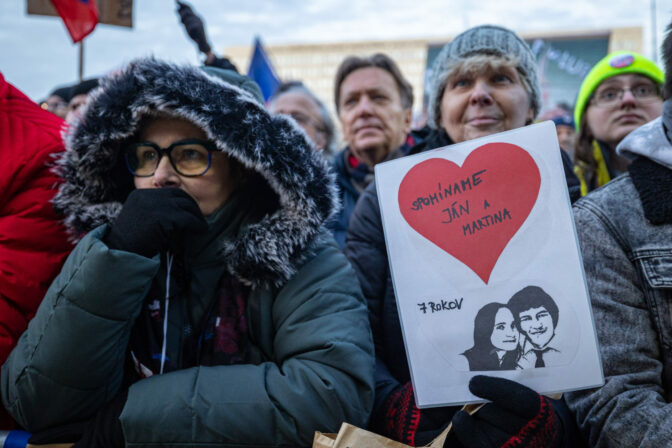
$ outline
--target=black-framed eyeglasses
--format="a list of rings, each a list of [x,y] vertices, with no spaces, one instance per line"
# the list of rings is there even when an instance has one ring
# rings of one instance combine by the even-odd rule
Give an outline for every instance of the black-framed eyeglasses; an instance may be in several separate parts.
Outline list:
[[[629,91],[635,99],[640,103],[645,103],[652,102],[659,99],[662,100],[660,93],[660,90],[657,85],[646,83],[642,83],[629,88],[615,87],[608,87],[597,91],[592,98],[592,103],[599,107],[611,107],[617,105],[622,99],[625,92]]]
[[[205,174],[211,166],[212,151],[216,149],[214,143],[197,139],[185,139],[173,143],[168,148],[162,148],[152,142],[140,142],[129,145],[124,154],[127,168],[135,177],[148,177],[153,176],[163,155],[167,155],[172,166],[178,174],[188,177],[195,177]]]

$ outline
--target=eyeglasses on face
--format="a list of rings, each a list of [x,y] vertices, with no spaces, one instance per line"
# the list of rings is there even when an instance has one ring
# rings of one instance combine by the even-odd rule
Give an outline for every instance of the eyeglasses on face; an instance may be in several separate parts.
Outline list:
[[[167,155],[172,166],[178,174],[188,177],[200,176],[206,173],[211,165],[212,152],[217,147],[211,142],[195,139],[186,139],[175,142],[165,149],[152,142],[139,142],[131,145],[126,149],[124,156],[127,168],[135,177],[148,177],[153,176],[163,155]]]
[[[325,127],[318,121],[307,115],[301,112],[297,111],[292,112],[287,114],[293,118],[297,123],[303,127],[310,124],[313,128],[319,132],[325,133],[326,131]]]
[[[629,91],[635,99],[640,103],[646,103],[661,99],[660,92],[658,86],[648,83],[642,83],[628,88],[616,87],[616,86],[599,89],[592,98],[592,103],[597,106],[602,107],[609,107],[617,105],[622,99],[625,92]]]

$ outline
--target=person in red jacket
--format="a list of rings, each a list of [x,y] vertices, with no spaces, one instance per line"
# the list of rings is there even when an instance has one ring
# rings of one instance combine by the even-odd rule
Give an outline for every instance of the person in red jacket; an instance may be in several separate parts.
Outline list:
[[[65,121],[57,116],[43,109],[6,81],[0,72],[0,181],[0,365],[4,362],[37,309],[48,287],[59,272],[66,257],[72,248],[61,220],[54,210],[51,201],[60,180],[50,169],[53,154],[64,150],[60,133]],[[9,429],[13,422],[0,407],[0,429]]]

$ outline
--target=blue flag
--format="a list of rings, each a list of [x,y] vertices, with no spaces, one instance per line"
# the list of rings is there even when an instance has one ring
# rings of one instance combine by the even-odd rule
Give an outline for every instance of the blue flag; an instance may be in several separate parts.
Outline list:
[[[270,98],[281,83],[278,77],[275,73],[271,63],[261,43],[260,39],[256,36],[255,40],[254,49],[250,64],[248,71],[248,76],[258,84],[264,97],[265,102]]]

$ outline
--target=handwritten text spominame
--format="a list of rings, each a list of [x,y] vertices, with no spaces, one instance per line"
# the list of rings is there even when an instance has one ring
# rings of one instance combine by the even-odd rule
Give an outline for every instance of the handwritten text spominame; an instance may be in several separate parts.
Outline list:
[[[439,204],[443,201],[451,198],[455,195],[471,190],[482,183],[481,175],[487,171],[485,170],[480,170],[463,179],[462,180],[445,185],[439,184],[436,192],[429,193],[414,200],[411,206],[411,210],[418,211],[424,209],[422,208]]]

